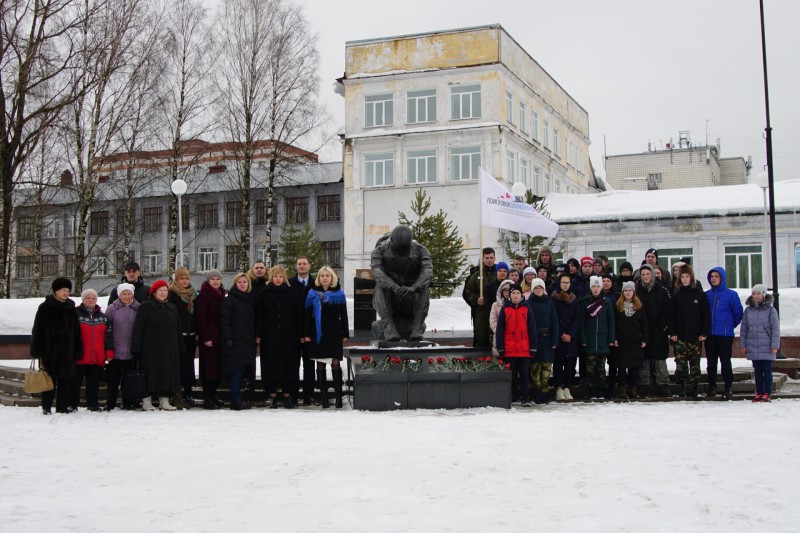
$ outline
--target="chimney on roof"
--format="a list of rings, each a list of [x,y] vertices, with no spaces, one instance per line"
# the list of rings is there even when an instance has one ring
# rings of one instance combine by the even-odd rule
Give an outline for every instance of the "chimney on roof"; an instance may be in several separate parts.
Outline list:
[[[61,186],[69,186],[73,185],[73,175],[71,171],[70,170],[66,170],[61,174],[60,178],[61,182]]]

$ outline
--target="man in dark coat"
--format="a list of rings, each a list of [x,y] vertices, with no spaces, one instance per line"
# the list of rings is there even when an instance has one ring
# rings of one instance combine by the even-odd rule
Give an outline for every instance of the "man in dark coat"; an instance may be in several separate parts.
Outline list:
[[[473,347],[492,348],[492,332],[489,326],[489,320],[491,309],[495,296],[489,292],[489,286],[496,281],[495,251],[489,247],[482,249],[483,273],[483,278],[481,278],[481,269],[477,270],[469,276],[465,282],[464,297],[471,308],[473,323]],[[483,296],[481,296],[481,286],[483,286]]]
[[[134,294],[134,298],[140,303],[147,301],[149,297],[150,286],[146,285],[141,275],[141,270],[139,265],[136,261],[131,261],[126,264],[124,268],[124,274],[121,280],[124,283],[129,283],[133,285],[135,289]],[[114,287],[110,293],[107,306],[109,306],[118,298],[117,287]]]
[[[37,309],[32,330],[30,350],[31,357],[40,359],[40,365],[49,373],[55,387],[52,391],[44,391],[41,396],[41,406],[45,415],[51,414],[53,400],[56,399],[56,409],[58,413],[72,412],[69,406],[71,382],[76,373],[75,360],[82,356],[82,344],[75,303],[69,297],[72,287],[71,280],[60,277],[55,279],[52,285],[53,294],[46,297],[44,302]]]
[[[295,276],[289,279],[289,284],[293,290],[297,298],[301,309],[304,308],[306,297],[309,291],[313,288],[315,281],[314,276],[310,273],[311,269],[311,264],[308,256],[299,256],[296,260]],[[318,405],[313,397],[313,393],[316,379],[315,370],[316,366],[314,361],[308,355],[308,350],[305,345],[301,345],[301,350],[303,374],[302,386],[303,394],[303,405]],[[292,394],[294,403],[298,402],[299,390],[295,390]],[[299,381],[297,385],[299,389]]]
[[[658,392],[663,396],[670,396],[669,385],[669,375],[666,363],[669,350],[668,330],[670,303],[670,292],[655,278],[652,266],[645,264],[640,268],[640,278],[636,286],[636,293],[643,304],[648,325],[649,341],[644,350],[645,362],[641,369],[639,378],[640,394],[645,394],[652,374],[658,387]]]
[[[247,274],[250,279],[251,289],[251,296],[254,302],[257,301],[259,296],[266,286],[268,281],[267,275],[268,271],[265,261],[255,261]],[[244,384],[244,388],[250,392],[255,392],[256,370],[255,361],[254,363],[245,365],[243,377]]]

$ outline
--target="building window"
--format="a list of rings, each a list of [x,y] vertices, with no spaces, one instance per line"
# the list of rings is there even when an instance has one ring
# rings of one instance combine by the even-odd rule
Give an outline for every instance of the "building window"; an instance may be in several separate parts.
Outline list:
[[[648,173],[647,184],[648,190],[658,190],[660,185],[662,181],[662,173]]]
[[[56,254],[50,254],[46,255],[41,255],[41,272],[43,277],[57,277],[59,274],[59,256]]]
[[[663,266],[671,270],[673,264],[677,262],[682,258],[688,258],[690,262],[693,260],[693,248],[665,248],[658,250],[658,263]]]
[[[526,106],[524,102],[520,101],[519,104],[519,126],[522,133],[527,134],[527,113]]]
[[[17,278],[21,279],[34,278],[34,256],[17,256],[17,262],[16,266],[17,274]]]
[[[304,223],[308,221],[308,197],[289,197],[285,199],[286,213],[286,219],[287,223]]]
[[[90,224],[90,235],[95,236],[108,235],[109,231],[109,212],[105,210],[103,211],[94,211],[91,213]]]
[[[546,172],[545,172],[543,176],[543,186],[542,195],[545,195],[551,192],[551,174]]]
[[[559,130],[555,129],[553,131],[553,152],[556,157],[561,158],[560,145],[560,135]]]
[[[506,178],[509,183],[514,183],[516,179],[516,154],[510,150],[506,150]]]
[[[162,207],[148,207],[143,209],[142,215],[143,225],[143,232],[160,232],[162,223]]]
[[[728,288],[750,288],[754,285],[763,282],[763,265],[762,250],[760,245],[737,245],[733,246],[725,246],[725,267],[727,275]]]
[[[437,163],[436,150],[418,150],[416,151],[409,151],[407,157],[407,183],[414,184],[436,182],[437,176]]]
[[[333,222],[341,220],[341,199],[340,195],[321,195],[317,197],[317,221],[322,222]]]
[[[43,217],[42,238],[47,239],[54,239],[58,237],[58,215],[54,215]]]
[[[227,245],[226,248],[226,266],[225,270],[229,272],[237,272],[239,268],[240,262],[240,245]]]
[[[532,111],[532,115],[531,134],[533,140],[539,140],[539,116],[536,111]]]
[[[544,120],[543,123],[543,145],[546,149],[550,147],[549,139],[550,135],[549,125],[548,121]]]
[[[198,247],[198,270],[202,271],[206,271],[214,269],[217,269],[217,264],[218,254],[216,248],[210,247]]]
[[[795,257],[796,277],[796,285],[800,287],[800,243],[795,243]]]
[[[506,94],[506,114],[508,123],[513,124],[513,96],[511,92],[507,91]]]
[[[218,229],[218,207],[216,203],[197,204],[197,229]]]
[[[365,187],[376,187],[393,185],[393,179],[394,157],[392,153],[379,153],[377,154],[370,154],[365,156]]]
[[[132,250],[127,254],[123,251],[117,251],[115,257],[115,269],[117,273],[124,273],[124,267],[127,263],[131,261],[135,261],[135,254]]]
[[[149,275],[158,274],[161,272],[161,253],[156,251],[148,253],[143,254],[143,260],[141,265],[144,274],[151,274]]]
[[[77,232],[77,219],[76,215],[65,215],[64,220],[64,233],[65,237],[74,237]]]
[[[407,121],[409,124],[414,123],[436,122],[436,89],[431,90],[409,91],[407,94]]]
[[[327,265],[334,268],[339,268],[342,266],[341,247],[341,241],[321,241],[322,259],[323,264]]]
[[[189,205],[182,203],[181,208],[181,226],[183,231],[189,231],[190,227],[190,214]]]
[[[271,245],[268,253],[268,246],[265,244],[257,244],[255,248],[255,259],[266,263],[270,267],[273,265],[277,264],[278,258],[278,249],[277,245]]]
[[[125,217],[127,212],[127,208],[117,208],[115,212],[115,231],[114,229],[116,235],[122,235],[124,232]]]
[[[73,254],[65,254],[65,271],[71,274],[74,273],[75,265],[75,255]]]
[[[242,201],[234,201],[232,202],[226,202],[226,227],[233,228],[240,227],[241,223]]]
[[[108,259],[104,256],[93,256],[89,258],[88,271],[92,273],[96,276],[104,276],[108,275]]]
[[[521,157],[519,162],[520,176],[520,181],[525,185],[526,189],[531,190],[530,175],[530,164],[529,160]]]
[[[17,222],[18,232],[18,240],[33,240],[34,238],[36,225],[34,217],[20,217]]]
[[[480,118],[481,114],[481,90],[480,85],[471,85],[469,86],[459,86],[451,88],[451,120]]]
[[[365,101],[365,127],[374,127],[391,125],[393,114],[393,95],[391,94],[385,94],[366,96]]]
[[[481,149],[479,145],[472,147],[459,147],[451,149],[451,164],[450,175],[452,181],[474,180],[478,179],[478,170],[481,164]]]
[[[256,218],[255,225],[267,225],[267,220],[268,202],[266,199],[256,200]],[[273,204],[272,215],[272,224],[277,224],[278,222],[279,203],[276,197]]]
[[[561,192],[561,180],[559,179],[555,179],[554,182],[554,192],[558,193]]]
[[[541,196],[540,191],[540,183],[541,171],[540,167],[534,166],[532,170],[532,188],[534,196]]]

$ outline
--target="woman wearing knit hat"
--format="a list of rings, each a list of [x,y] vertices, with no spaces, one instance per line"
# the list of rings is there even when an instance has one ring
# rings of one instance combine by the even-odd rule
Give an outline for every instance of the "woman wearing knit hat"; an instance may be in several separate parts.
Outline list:
[[[559,326],[558,315],[552,300],[547,294],[544,280],[537,278],[532,282],[532,292],[527,302],[534,315],[537,331],[537,351],[533,356],[530,372],[530,376],[533,388],[533,401],[537,404],[547,403],[551,400],[550,395],[551,388],[549,383],[555,358],[555,352],[559,339]]]
[[[533,267],[526,267],[523,272],[523,278],[521,284],[520,284],[523,291],[523,296],[527,297],[531,293],[533,280],[536,278],[536,269]]]
[[[696,399],[698,395],[698,384],[700,377],[700,359],[702,351],[702,345],[710,331],[710,309],[708,300],[702,289],[696,285],[693,269],[688,264],[679,268],[680,285],[678,289],[674,291],[670,303],[670,315],[673,333],[671,339],[674,344],[673,349],[675,357],[676,368],[675,375],[681,387],[681,395],[691,399]]]
[[[81,352],[81,338],[74,301],[69,298],[72,287],[71,280],[59,276],[52,283],[52,295],[48,295],[43,303],[39,305],[34,320],[31,337],[30,352],[32,358],[40,360],[40,365],[53,379],[54,389],[41,393],[41,403],[43,414],[50,416],[54,399],[57,413],[68,413],[73,411],[70,406],[71,392],[71,381],[75,375],[75,359]]]
[[[169,399],[181,389],[179,376],[180,358],[185,349],[178,312],[174,305],[168,301],[169,291],[167,282],[159,279],[151,286],[149,299],[141,305],[137,314],[132,334],[132,354],[140,359],[147,372],[148,384],[151,395],[156,395],[159,399],[159,409],[172,411],[177,409],[169,403]],[[155,410],[149,395],[143,400],[142,409],[148,411]]]
[[[638,397],[638,381],[640,370],[644,362],[643,350],[649,339],[649,330],[642,303],[636,294],[634,281],[626,281],[622,287],[622,294],[615,303],[616,344],[610,363],[615,366],[618,389],[618,397],[623,399]]]
[[[248,273],[240,272],[234,276],[232,286],[223,303],[220,318],[220,322],[222,337],[222,374],[229,379],[230,409],[238,412],[250,408],[242,401],[241,386],[247,367],[252,367],[255,362],[257,347],[255,340],[255,301],[252,289],[252,278]]]
[[[117,286],[118,299],[109,305],[106,312],[110,324],[113,329],[113,343],[114,349],[113,358],[107,365],[107,387],[106,410],[111,411],[116,407],[122,374],[133,368],[133,359],[131,348],[133,326],[140,304],[135,298],[135,286],[128,283],[122,283]],[[123,410],[131,410],[137,407],[134,400],[123,398],[122,405]]]
[[[194,403],[192,388],[195,383],[195,359],[197,348],[197,340],[195,316],[195,301],[198,293],[191,283],[190,272],[185,268],[177,268],[169,283],[169,295],[168,299],[177,309],[181,322],[182,333],[185,350],[180,360],[180,380],[183,394],[177,394],[173,401],[175,406],[179,409],[191,407]]]
[[[203,409],[210,410],[216,410],[223,406],[223,402],[216,396],[222,376],[221,367],[221,338],[220,315],[226,291],[222,284],[221,273],[216,268],[206,272],[206,281],[202,284],[195,303],[195,318],[199,340],[199,367],[204,396]]]
[[[94,289],[88,288],[81,293],[82,304],[76,309],[80,328],[83,348],[81,358],[76,361],[76,376],[72,383],[72,396],[71,405],[74,410],[78,410],[81,387],[85,376],[86,379],[86,401],[88,410],[96,412],[101,410],[98,403],[98,394],[100,379],[106,362],[113,358],[113,346],[112,329],[108,319],[97,303],[97,293]]]
[[[776,358],[781,343],[780,330],[780,321],[777,311],[773,308],[773,296],[767,293],[767,287],[762,284],[757,284],[752,288],[751,296],[747,299],[740,330],[740,345],[743,355],[752,361],[755,372],[756,394],[752,402],[771,402],[772,379],[772,363]]]
[[[587,394],[588,399],[604,399],[604,380],[606,372],[605,366],[606,358],[615,342],[615,325],[613,309],[610,302],[602,293],[602,281],[600,277],[592,276],[589,280],[589,292],[581,301],[580,307],[582,319],[580,329],[580,343],[583,348],[585,363],[585,381],[588,389]]]
[[[559,342],[556,349],[556,353],[554,373],[557,401],[573,399],[569,388],[575,375],[578,353],[578,340],[580,321],[580,314],[579,303],[576,296],[570,291],[571,277],[568,273],[564,272],[558,278],[559,288],[550,294],[558,316],[559,326]]]

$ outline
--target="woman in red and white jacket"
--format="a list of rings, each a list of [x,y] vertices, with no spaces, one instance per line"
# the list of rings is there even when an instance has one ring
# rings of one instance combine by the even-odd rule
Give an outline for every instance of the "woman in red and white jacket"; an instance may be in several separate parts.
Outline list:
[[[537,350],[537,332],[535,320],[532,310],[524,300],[522,287],[515,285],[510,289],[510,301],[506,301],[499,315],[496,333],[498,356],[505,359],[510,365],[512,373],[512,390],[516,390],[518,385],[520,392],[522,405],[526,407],[530,406],[529,382],[531,359]]]
[[[112,331],[110,322],[97,303],[97,292],[92,289],[85,289],[81,294],[82,304],[76,308],[83,349],[81,358],[76,361],[76,377],[73,381],[73,388],[71,398],[72,409],[77,410],[80,399],[80,391],[84,378],[86,378],[86,401],[89,411],[101,411],[98,402],[98,394],[99,384],[103,369],[107,361],[114,358]]]

